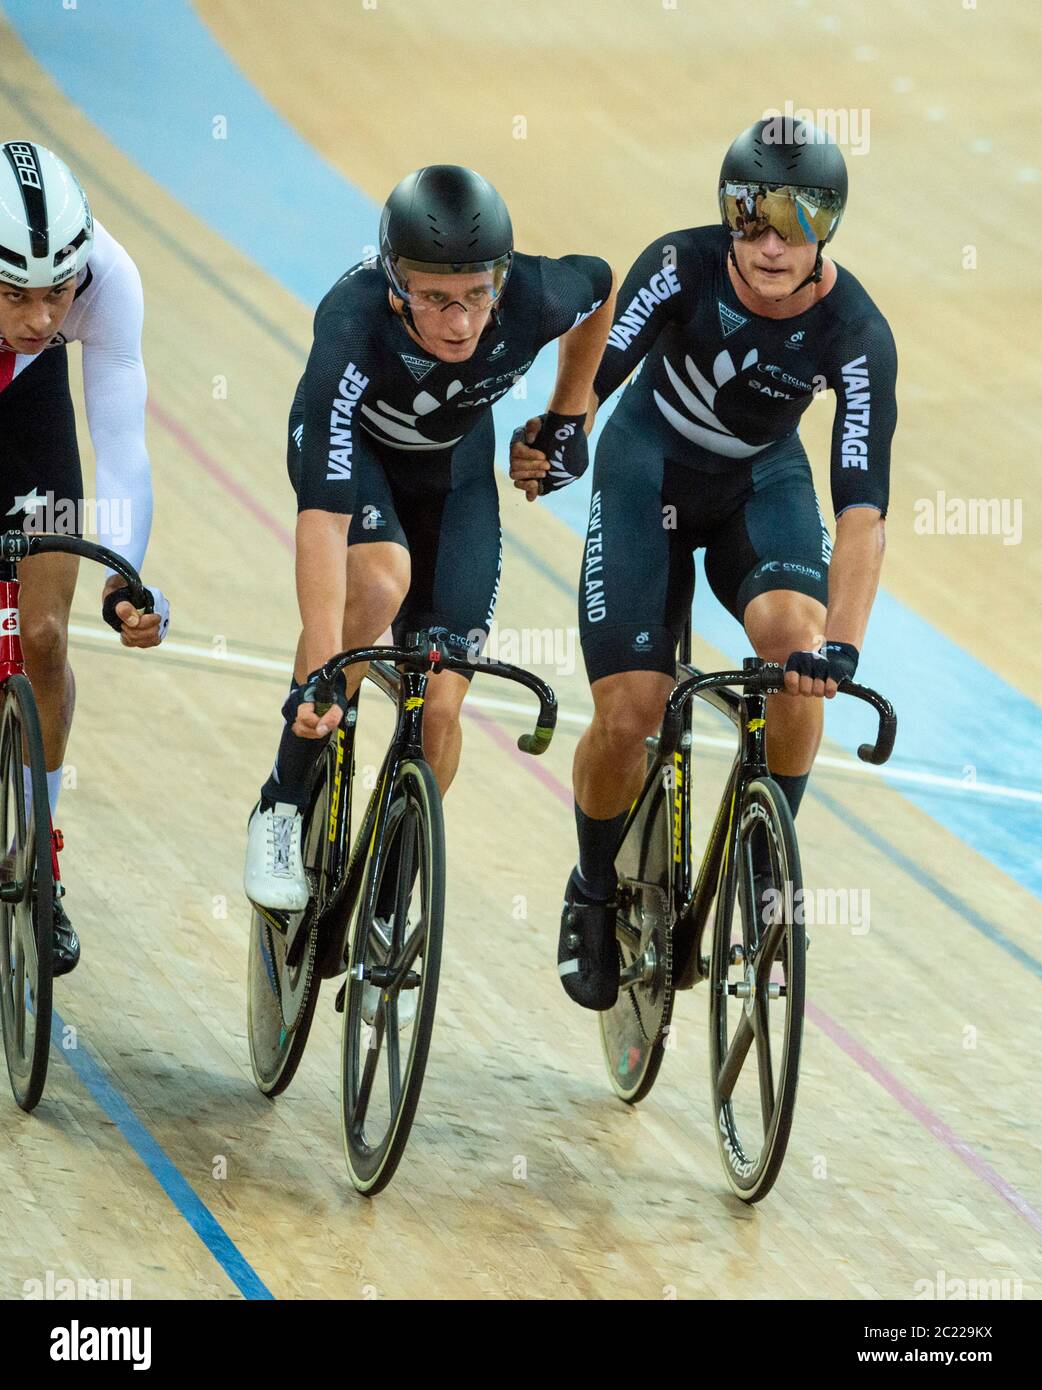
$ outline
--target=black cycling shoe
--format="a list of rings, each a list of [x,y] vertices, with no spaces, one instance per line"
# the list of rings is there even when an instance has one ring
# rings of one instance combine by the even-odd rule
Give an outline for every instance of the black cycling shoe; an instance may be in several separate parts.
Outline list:
[[[620,967],[619,952],[615,934],[617,905],[614,899],[607,902],[588,901],[578,888],[574,869],[566,886],[559,940],[558,969],[564,989],[572,1000],[588,1009],[603,1011],[614,1006],[618,998]]]
[[[53,951],[53,975],[56,977],[70,973],[78,964],[80,957],[80,941],[61,903],[61,898],[55,897],[53,911],[54,944]]]

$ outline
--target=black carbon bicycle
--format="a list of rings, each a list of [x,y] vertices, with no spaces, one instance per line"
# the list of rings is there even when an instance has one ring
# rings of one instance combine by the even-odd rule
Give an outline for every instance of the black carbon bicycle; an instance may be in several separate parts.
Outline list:
[[[622,970],[619,998],[613,1008],[599,1014],[602,1049],[613,1090],[630,1105],[648,1096],[665,1056],[676,993],[708,980],[711,1099],[721,1158],[731,1188],[744,1202],[757,1202],[770,1191],[783,1162],[794,1113],[804,1012],[806,955],[800,859],[793,819],[784,794],[770,775],[765,760],[766,697],[783,689],[783,668],[750,657],[740,670],[704,674],[690,665],[690,623],[681,644],[676,686],[669,697],[659,737],[649,740],[647,777],[626,821],[615,860],[618,877],[617,939]],[[740,745],[695,878],[691,866],[691,794],[692,698],[702,698],[736,725]],[[885,764],[894,746],[897,722],[891,704],[874,691],[848,681],[840,684],[839,693],[869,702],[880,718],[876,742],[858,747],[861,760]],[[711,919],[712,945],[703,955],[703,937]]]
[[[526,686],[540,699],[536,730],[517,739],[520,750],[541,755],[550,744],[557,714],[555,693],[542,680],[517,667],[472,657],[435,627],[410,637],[404,647],[374,647],[344,652],[325,665],[316,708],[332,699],[331,683],[345,666],[368,662],[367,679],[397,705],[396,727],[351,849],[350,819],[357,706],[353,703],[319,758],[303,827],[303,860],[312,896],[302,914],[283,914],[253,905],[248,968],[248,1032],[254,1078],[261,1091],[274,1098],[290,1084],[306,1046],[322,980],[348,974],[336,997],[336,1009],[344,1015],[341,1061],[341,1111],[345,1159],[351,1181],[360,1192],[374,1195],[390,1182],[405,1150],[420,1094],[433,1030],[442,948],[446,867],[441,795],[422,750],[422,716],[428,679],[446,669],[500,677]],[[377,904],[393,901],[390,916],[377,916]],[[393,875],[392,887],[384,892],[386,875]]]
[[[153,612],[153,599],[135,570],[113,551],[79,538],[14,531],[0,535],[0,852],[0,1013],[8,1073],[14,1098],[22,1110],[31,1111],[41,1099],[46,1079],[51,1035],[53,979],[53,902],[61,888],[57,855],[63,844],[51,824],[43,743],[35,696],[25,672],[19,633],[19,586],[16,564],[32,555],[57,552],[74,554],[107,566],[124,577],[136,608]],[[31,794],[25,792],[26,770]]]

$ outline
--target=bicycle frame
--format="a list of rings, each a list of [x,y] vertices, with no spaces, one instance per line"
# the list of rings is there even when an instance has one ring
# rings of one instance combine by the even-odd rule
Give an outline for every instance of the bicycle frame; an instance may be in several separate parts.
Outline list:
[[[702,959],[701,944],[712,906],[737,856],[739,828],[734,809],[741,805],[748,783],[759,777],[769,776],[765,747],[766,703],[770,694],[781,689],[782,669],[754,657],[744,659],[742,670],[704,674],[690,664],[690,619],[682,639],[676,686],[668,698],[659,739],[650,742],[656,753],[640,793],[629,812],[620,840],[621,845],[669,761],[673,762],[673,874],[671,888],[674,921],[673,952],[674,988],[687,989],[708,974],[708,962]],[[691,700],[695,695],[729,718],[738,730],[739,747],[705,848],[696,881],[692,883],[691,856],[690,767],[692,736]],[[844,679],[837,691],[869,703],[880,719],[875,743],[858,745],[859,759],[877,766],[888,761],[896,736],[897,722],[891,703],[870,689]],[[729,685],[744,687],[738,694]]]
[[[0,687],[12,676],[24,672],[24,659],[20,639],[19,604],[20,583],[17,577],[16,566],[10,561],[3,559],[0,563]]]
[[[708,974],[708,964],[703,962],[701,944],[723,874],[736,857],[739,828],[734,813],[750,780],[768,774],[765,749],[766,695],[758,692],[737,693],[727,688],[696,690],[684,694],[680,711],[679,739],[659,738],[655,744],[655,757],[624,825],[620,845],[643,808],[647,798],[656,794],[659,780],[670,764],[672,799],[672,861],[671,895],[674,906],[674,984],[677,989],[689,988]],[[691,753],[693,739],[691,695],[698,695],[737,726],[740,743],[702,857],[696,880],[692,870]],[[681,639],[675,694],[697,681],[704,674],[690,664],[691,626],[689,619]],[[765,664],[751,657],[736,678],[758,670]]]
[[[746,786],[757,777],[768,776],[764,733],[767,696],[757,693],[736,694],[727,688],[695,693],[728,718],[738,729],[739,745],[702,857],[697,879],[691,886],[691,840],[688,832],[684,839],[685,876],[675,881],[675,902],[680,903],[674,940],[675,984],[677,988],[688,988],[708,973],[701,952],[703,934],[725,873],[734,862],[737,854],[739,827],[734,809],[741,804]],[[686,664],[683,668],[690,679],[702,674]],[[690,784],[684,800],[690,817]],[[690,744],[689,728],[684,739]]]
[[[422,757],[422,710],[430,672],[409,670],[401,672],[381,661],[371,662],[366,676],[397,704],[396,724],[352,850],[351,844],[351,800],[354,771],[354,729],[341,722],[336,731],[336,742],[331,755],[333,774],[328,824],[324,834],[322,882],[336,885],[319,907],[316,924],[320,945],[316,968],[323,979],[343,974],[350,941],[350,930],[371,849],[377,854],[372,883],[378,882],[383,849],[383,833],[389,805],[389,791],[402,761]],[[287,962],[292,964],[298,942],[302,945],[306,935],[302,930],[307,914],[300,915],[287,941]],[[362,907],[368,911],[373,905],[366,902]]]

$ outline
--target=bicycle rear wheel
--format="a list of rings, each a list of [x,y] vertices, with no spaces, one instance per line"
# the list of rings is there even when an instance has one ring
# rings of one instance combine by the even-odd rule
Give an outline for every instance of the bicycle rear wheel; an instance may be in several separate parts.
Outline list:
[[[308,1039],[322,982],[315,969],[318,944],[317,906],[325,901],[325,850],[328,840],[330,752],[326,751],[316,772],[315,786],[302,830],[304,865],[311,896],[303,914],[266,913],[254,907],[251,918],[248,975],[248,1033],[252,1071],[258,1088],[272,1099],[286,1089],[294,1077]],[[291,937],[294,942],[291,956],[287,953]],[[282,930],[280,918],[285,918],[286,930]]]
[[[741,801],[736,864],[724,864],[716,903],[711,968],[710,1025],[710,1060],[714,1114],[723,1167],[733,1191],[750,1204],[763,1198],[774,1184],[785,1156],[795,1106],[804,1011],[806,942],[802,919],[802,877],[793,819],[784,794],[770,776],[749,782]],[[769,862],[770,870],[754,882],[753,864]]]
[[[601,1047],[609,1079],[617,1096],[633,1105],[649,1094],[661,1067],[674,999],[673,980],[671,895],[673,806],[674,793],[664,783],[648,792],[616,856],[619,905],[615,932],[620,956],[621,988],[614,1007],[598,1013]]]
[[[7,681],[0,718],[0,901],[0,1009],[8,1073],[15,1100],[22,1109],[30,1112],[40,1100],[46,1079],[52,1018],[54,881],[52,872],[50,823],[43,743],[32,685],[25,676],[17,673]],[[22,751],[27,756],[32,790],[31,805],[26,811]]]
[[[345,1003],[341,1082],[341,1112],[346,1165],[353,1184],[360,1192],[375,1195],[392,1179],[406,1146],[420,1096],[434,1023],[442,946],[445,880],[445,844],[440,790],[426,761],[403,761],[395,778],[384,832],[376,892],[365,891],[353,932]],[[396,874],[393,916],[387,923],[366,912],[366,903],[376,903],[384,874]],[[367,872],[367,891],[376,865],[371,856]]]

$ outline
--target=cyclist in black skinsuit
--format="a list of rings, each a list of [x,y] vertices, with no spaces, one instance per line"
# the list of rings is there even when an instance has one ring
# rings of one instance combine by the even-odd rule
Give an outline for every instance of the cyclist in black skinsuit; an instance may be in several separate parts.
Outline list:
[[[707,578],[715,594],[743,626],[758,656],[786,666],[786,693],[770,699],[768,763],[796,813],[822,735],[823,707],[817,697],[834,695],[837,681],[854,673],[881,570],[891,441],[896,421],[896,351],[888,324],[855,277],[822,256],[843,212],[847,184],[842,155],[814,127],[761,120],[732,144],[720,174],[722,226],[683,230],[657,239],[639,256],[619,292],[619,308],[594,385],[594,410],[646,359],[625,391],[598,445],[579,606],[583,649],[595,705],[594,719],[578,748],[573,771],[580,859],[566,890],[558,962],[565,990],[586,1008],[609,1008],[618,996],[618,961],[613,939],[614,848],[644,772],[644,737],[657,731],[674,678],[676,645],[693,597],[693,550],[705,546]],[[837,524],[834,550],[818,505],[797,422],[823,389],[836,392],[830,489]],[[545,465],[514,464],[515,485],[527,488]]]
[[[488,634],[499,581],[501,545],[491,406],[530,368],[541,347],[561,338],[557,382],[546,413],[538,419],[536,448],[552,462],[546,491],[569,483],[586,468],[585,409],[614,306],[612,269],[593,256],[538,257],[515,253],[508,211],[495,189],[476,173],[456,166],[433,166],[413,173],[394,190],[381,217],[380,260],[354,266],[333,286],[316,312],[314,343],[291,410],[288,464],[298,503],[297,582],[303,625],[278,756],[251,820],[245,879],[247,896],[271,909],[300,910],[308,895],[300,854],[301,809],[306,805],[310,773],[321,741],[340,721],[362,677],[353,667],[333,709],[319,719],[313,712],[313,681],[323,663],[343,648],[370,645],[393,622],[396,639],[412,629],[437,625],[476,651]],[[425,752],[444,792],[455,774],[461,743],[459,713],[468,683],[461,674],[443,671],[429,687],[424,718]]]

